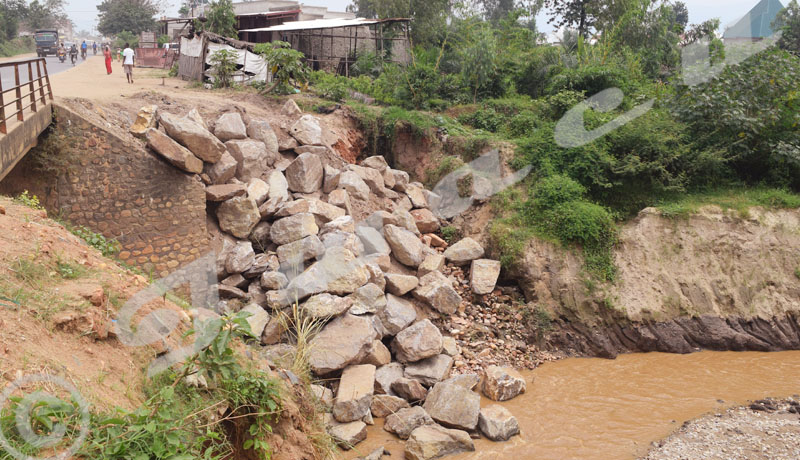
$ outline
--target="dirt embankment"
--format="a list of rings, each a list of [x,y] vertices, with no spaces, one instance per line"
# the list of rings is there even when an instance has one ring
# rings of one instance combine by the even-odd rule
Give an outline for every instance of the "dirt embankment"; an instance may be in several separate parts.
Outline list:
[[[578,255],[538,240],[530,241],[524,253],[524,258],[510,276],[518,281],[527,299],[547,308],[556,319],[554,331],[548,338],[548,347],[570,350],[579,354],[612,357],[621,352],[652,351],[687,353],[700,349],[769,351],[800,348],[800,280],[796,272],[800,264],[800,210],[768,211],[754,207],[747,218],[709,206],[687,219],[674,220],[663,217],[654,209],[644,209],[637,218],[622,226],[620,243],[614,254],[619,276],[614,285],[596,285],[582,270],[582,262]]]

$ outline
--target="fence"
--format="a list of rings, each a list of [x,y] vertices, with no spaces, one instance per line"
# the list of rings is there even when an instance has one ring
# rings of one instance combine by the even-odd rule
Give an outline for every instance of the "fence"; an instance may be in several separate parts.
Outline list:
[[[15,120],[22,123],[25,119],[25,114],[28,109],[35,113],[40,107],[45,108],[48,104],[48,99],[52,102],[53,96],[45,58],[33,58],[23,60],[0,63],[0,134],[7,134],[9,122]],[[10,88],[3,88],[3,71],[9,68],[13,68],[14,86]],[[21,67],[23,77],[27,66],[27,81],[21,82]],[[34,79],[34,66],[38,77]],[[7,109],[9,105],[13,107],[9,113]],[[10,102],[8,97],[6,93],[11,93]],[[23,90],[28,91],[23,94]]]

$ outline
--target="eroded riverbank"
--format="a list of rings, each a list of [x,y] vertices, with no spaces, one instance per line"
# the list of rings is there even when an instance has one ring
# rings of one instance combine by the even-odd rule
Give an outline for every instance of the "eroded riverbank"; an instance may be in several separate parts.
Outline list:
[[[623,355],[614,360],[594,359],[569,359],[545,364],[535,370],[522,373],[528,381],[528,392],[503,404],[517,417],[523,434],[505,443],[495,443],[484,439],[476,440],[476,452],[449,457],[455,460],[501,459],[584,460],[620,460],[637,458],[646,454],[651,443],[667,436],[684,422],[711,411],[719,410],[768,396],[783,397],[800,393],[800,351],[770,353],[704,352],[686,355],[677,355],[656,353]],[[355,458],[383,445],[392,453],[392,458],[403,458],[403,442],[382,430],[382,421],[376,421],[376,425],[372,426],[367,440],[344,458]]]

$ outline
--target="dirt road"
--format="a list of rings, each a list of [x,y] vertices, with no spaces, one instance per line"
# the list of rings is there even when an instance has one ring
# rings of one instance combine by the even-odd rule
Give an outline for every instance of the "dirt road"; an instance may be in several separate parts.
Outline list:
[[[187,83],[176,79],[166,78],[167,70],[140,68],[134,68],[134,84],[127,84],[120,60],[112,61],[112,74],[107,76],[103,57],[99,55],[89,57],[84,65],[74,67],[51,77],[51,83],[56,97],[78,97],[102,101],[110,101],[120,97],[127,97],[145,90],[154,90],[168,93],[172,90],[185,87]]]

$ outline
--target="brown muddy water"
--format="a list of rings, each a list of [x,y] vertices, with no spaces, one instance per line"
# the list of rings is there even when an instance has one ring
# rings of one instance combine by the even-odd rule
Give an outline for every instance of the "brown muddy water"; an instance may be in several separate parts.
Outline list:
[[[615,360],[575,358],[544,364],[535,370],[522,373],[528,382],[527,392],[511,401],[500,403],[515,415],[521,427],[521,435],[505,443],[495,443],[485,439],[475,440],[476,452],[445,457],[454,460],[526,460],[630,460],[644,455],[652,442],[664,438],[686,421],[707,413],[766,397],[786,397],[800,393],[800,351],[770,353],[704,352],[685,355],[655,353],[622,355]],[[349,458],[367,454],[383,444],[390,452],[392,459],[403,459],[403,442],[382,429],[383,419],[377,420],[369,430],[368,439],[343,456]],[[481,407],[495,402],[484,399]]]

